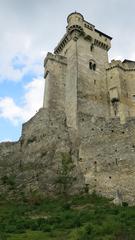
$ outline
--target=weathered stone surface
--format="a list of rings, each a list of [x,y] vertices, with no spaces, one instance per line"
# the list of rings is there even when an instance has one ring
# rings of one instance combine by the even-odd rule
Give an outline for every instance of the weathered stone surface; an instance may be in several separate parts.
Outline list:
[[[71,156],[73,163],[74,167],[68,175],[73,175],[75,179],[71,185],[69,190],[69,194],[74,194],[79,192],[83,190],[84,184],[84,178],[82,174],[77,160],[78,154],[77,150],[70,141],[68,127],[67,129],[65,114],[61,112],[54,111],[50,113],[45,109],[41,109],[30,121],[23,125],[22,134],[20,140],[16,143],[4,143],[0,144],[0,148],[1,152],[0,157],[0,179],[1,193],[7,196],[11,196],[13,197],[21,194],[27,196],[33,193],[33,192],[37,192],[47,196],[53,195],[54,196],[60,192],[60,188],[57,183],[57,179],[59,176],[59,171],[62,167],[62,154],[66,154]]]
[[[132,205],[135,201],[135,190],[134,186],[135,180],[135,119],[129,119],[125,125],[120,125],[120,119],[113,119],[107,122],[104,118],[95,118],[94,124],[91,115],[80,115],[80,125],[79,130],[81,141],[79,148],[79,159],[81,168],[85,177],[85,183],[88,184],[90,192],[95,191],[99,194],[101,194],[114,199],[118,191],[121,197],[121,201],[129,202]]]

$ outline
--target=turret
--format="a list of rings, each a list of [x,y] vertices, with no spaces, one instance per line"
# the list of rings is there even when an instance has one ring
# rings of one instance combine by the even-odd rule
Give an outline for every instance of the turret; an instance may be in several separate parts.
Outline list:
[[[81,32],[83,32],[83,26],[84,18],[80,13],[76,12],[72,13],[68,16],[67,21],[68,25],[67,28],[67,32],[70,33],[71,33],[75,30]]]

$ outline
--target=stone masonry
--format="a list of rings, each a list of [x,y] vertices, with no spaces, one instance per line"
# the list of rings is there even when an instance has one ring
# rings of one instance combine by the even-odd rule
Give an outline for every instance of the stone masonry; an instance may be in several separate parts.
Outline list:
[[[98,194],[103,195],[114,200],[115,203],[127,202],[132,205],[135,204],[135,62],[129,60],[108,62],[108,52],[111,46],[111,37],[96,29],[94,25],[88,23],[80,13],[75,12],[70,14],[67,19],[68,24],[66,29],[66,33],[55,49],[54,54],[48,53],[44,61],[45,71],[45,90],[43,106],[35,116],[23,125],[21,138],[15,143],[0,143],[0,193],[10,197],[23,195],[28,196],[37,193],[47,196],[54,196],[60,193],[61,188],[57,181],[62,171],[63,156],[68,156],[73,165],[69,170],[67,178],[73,181],[66,187],[67,194],[73,194],[85,192],[87,190],[90,194],[94,191]]]

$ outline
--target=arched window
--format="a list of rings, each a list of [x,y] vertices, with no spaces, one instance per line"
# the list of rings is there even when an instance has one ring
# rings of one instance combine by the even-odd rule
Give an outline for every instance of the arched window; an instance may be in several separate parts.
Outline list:
[[[96,71],[96,64],[94,60],[90,60],[89,62],[89,66],[90,70]]]

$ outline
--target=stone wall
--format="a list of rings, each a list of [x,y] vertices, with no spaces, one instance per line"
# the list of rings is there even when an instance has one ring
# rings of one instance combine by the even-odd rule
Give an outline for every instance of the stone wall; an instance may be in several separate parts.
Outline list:
[[[86,39],[83,38],[85,37],[80,37],[77,42],[78,60],[78,90],[77,95],[78,111],[81,112],[86,113],[90,113],[93,115],[98,116],[102,116],[107,118],[109,115],[108,101],[107,98],[108,97],[107,92],[106,69],[106,65],[108,62],[108,55],[107,50],[104,49],[98,46],[93,46],[93,48],[91,51],[91,42]],[[95,69],[91,69],[90,66],[90,62],[91,62],[93,61],[95,65]],[[98,57],[101,56],[103,57]]]
[[[76,49],[77,44],[76,41],[72,40],[71,41],[69,45],[68,43],[68,49],[66,54],[67,60],[67,69],[66,76],[65,95],[65,107],[67,119],[67,123],[69,127],[71,127],[75,129],[77,129],[77,85],[78,73],[78,69],[77,64],[78,66],[77,57],[77,47]]]
[[[67,60],[64,56],[54,55],[50,53],[49,52],[45,60],[45,71],[46,77],[45,92],[43,106],[45,108],[52,109],[56,109],[59,111],[64,111],[65,109],[65,88],[66,76]]]
[[[108,66],[110,67],[108,68],[107,69],[107,78],[108,90],[110,98],[110,117],[114,117],[115,116],[113,107],[111,103],[111,101],[113,97],[113,95],[119,99],[117,112],[116,116],[119,116],[121,120],[121,124],[122,123],[126,122],[126,118],[135,116],[135,68],[135,63],[131,61],[125,60],[126,62],[117,61],[113,60]]]
[[[129,119],[126,124],[122,125],[120,123],[120,119],[112,119],[106,122],[104,118],[94,118],[93,116],[81,114],[80,116],[80,124],[79,131],[81,142],[79,149],[79,160],[83,173],[85,177],[85,182],[89,187],[91,193],[94,189],[98,193],[114,199],[118,192],[122,202],[123,201],[129,202],[130,204],[134,204],[135,200],[135,187],[134,189],[135,178],[135,119]]]
[[[62,154],[67,154],[71,157],[74,166],[72,170],[69,174],[74,180],[68,189],[69,194],[84,192],[86,187],[88,188],[90,193],[94,191],[109,198],[115,199],[119,197],[119,202],[127,202],[130,204],[134,204],[135,198],[135,190],[134,186],[135,180],[135,119],[129,119],[125,125],[120,125],[120,119],[114,119],[107,121],[103,118],[98,118],[88,114],[80,113],[79,116],[79,125],[78,132],[75,136],[67,126],[65,114],[62,112],[53,111],[50,113],[45,109],[40,109],[40,111],[29,121],[23,125],[22,135],[19,141],[15,143],[4,143],[0,144],[0,148],[1,152],[0,157],[0,194],[10,197],[15,197],[30,196],[34,193],[37,192],[45,196],[55,196],[60,192],[60,188],[56,183],[59,176],[59,171],[62,166]]]

